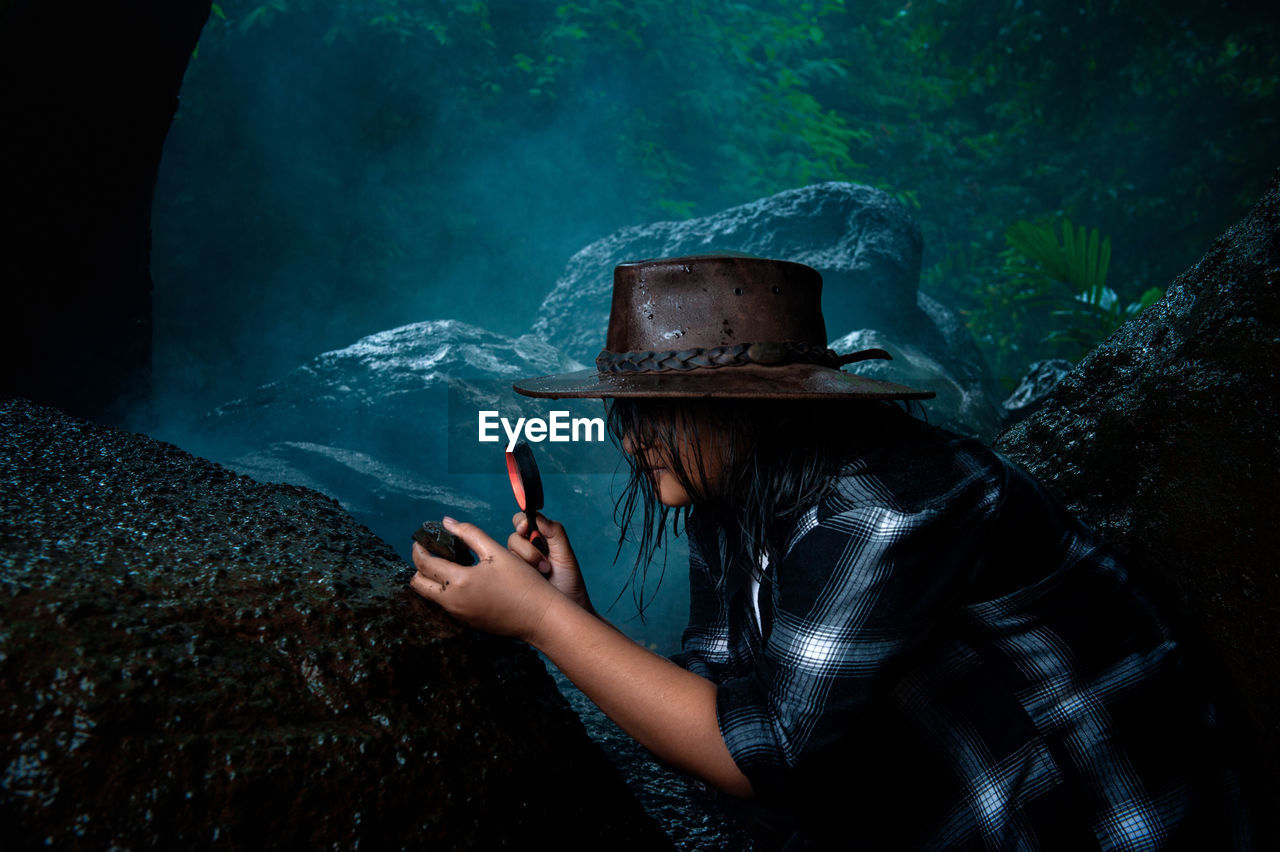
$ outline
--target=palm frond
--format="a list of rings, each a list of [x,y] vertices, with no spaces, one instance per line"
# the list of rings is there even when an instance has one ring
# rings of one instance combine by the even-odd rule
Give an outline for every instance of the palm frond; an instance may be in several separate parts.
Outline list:
[[[1017,221],[1005,233],[1006,247],[1001,253],[1006,303],[1028,307],[1047,306],[1059,325],[1042,340],[1048,343],[1072,345],[1082,355],[1164,295],[1159,288],[1150,288],[1135,302],[1124,304],[1114,288],[1107,286],[1112,241],[1097,230],[1075,225],[1065,216],[1059,220]]]

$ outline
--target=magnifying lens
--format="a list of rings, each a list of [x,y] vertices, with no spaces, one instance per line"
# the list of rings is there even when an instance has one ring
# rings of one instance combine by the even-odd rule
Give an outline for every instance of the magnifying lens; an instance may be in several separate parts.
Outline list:
[[[543,490],[539,472],[531,448],[525,440],[519,440],[512,451],[506,451],[506,462],[511,485],[519,508],[525,513],[529,528],[528,538],[543,555],[548,555],[549,551],[546,539],[537,528],[535,520],[536,512],[543,507]]]

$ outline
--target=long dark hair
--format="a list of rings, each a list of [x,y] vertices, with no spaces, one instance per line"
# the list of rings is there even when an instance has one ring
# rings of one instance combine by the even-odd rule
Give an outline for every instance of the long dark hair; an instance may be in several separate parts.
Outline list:
[[[641,510],[638,532],[639,551],[629,582],[639,612],[643,618],[648,569],[667,532],[669,519],[674,536],[687,526],[689,507],[672,508],[659,502],[647,452],[626,453],[623,441],[629,439],[634,446],[656,450],[697,507],[699,518],[719,525],[726,531],[731,559],[755,575],[762,555],[776,563],[777,534],[832,487],[834,476],[849,458],[904,435],[910,427],[923,425],[911,413],[924,410],[916,403],[852,400],[606,399],[608,431],[629,464],[629,480],[615,503],[614,519],[620,528],[619,553]],[[709,484],[706,473],[720,471]]]

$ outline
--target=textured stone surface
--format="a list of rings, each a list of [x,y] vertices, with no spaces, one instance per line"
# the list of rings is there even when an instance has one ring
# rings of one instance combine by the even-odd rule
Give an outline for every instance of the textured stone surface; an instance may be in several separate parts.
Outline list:
[[[511,338],[454,320],[438,320],[407,325],[367,336],[342,349],[325,352],[281,378],[211,412],[202,424],[210,447],[255,447],[257,455],[238,460],[238,466],[257,476],[310,485],[326,491],[342,491],[355,511],[381,510],[383,501],[372,491],[357,501],[355,489],[341,487],[341,474],[323,472],[337,465],[379,482],[387,495],[398,501],[416,497],[443,507],[476,508],[459,493],[415,494],[437,477],[420,475],[447,473],[446,426],[449,384],[458,379],[477,383],[462,402],[470,403],[470,443],[475,446],[475,409],[486,405],[509,413],[519,400],[510,388],[511,381],[524,375],[580,369],[582,365],[532,337]],[[367,460],[352,454],[375,453]]]
[[[1019,384],[1001,405],[1004,413],[1005,424],[1011,425],[1035,412],[1049,397],[1058,385],[1074,368],[1074,363],[1064,359],[1048,359],[1031,363]]]
[[[869,329],[848,333],[830,344],[832,348],[841,353],[871,348],[881,348],[894,354],[893,360],[869,360],[850,367],[859,374],[877,379],[935,391],[936,397],[924,402],[925,414],[929,422],[963,434],[992,436],[998,431],[999,423],[986,396],[974,393],[971,385],[967,385],[924,348],[913,344],[896,342],[885,333]]]
[[[651,817],[664,828],[676,848],[682,852],[749,852],[756,847],[751,836],[735,815],[724,811],[718,803],[723,801],[707,785],[668,766],[655,761],[651,754],[598,710],[593,703],[564,676],[553,668],[552,673],[565,697],[582,718],[592,738],[613,760]]]
[[[1280,539],[1280,231],[1280,173],[1248,216],[1217,240],[1201,260],[1172,283],[1161,300],[1098,347],[1065,378],[1041,410],[1005,433],[996,444],[1046,482],[1072,509],[1148,568],[1174,580],[1187,609],[1219,648],[1261,730],[1270,767],[1280,766]]]
[[[406,588],[410,567],[329,499],[300,487],[262,485],[166,444],[84,422],[20,400],[0,400],[0,689],[0,818],[7,848],[154,848],[279,846],[458,849],[539,846],[663,848],[667,841],[642,812],[610,764],[588,738],[535,655],[525,646],[464,630]]]
[[[924,357],[914,359],[917,368],[927,361],[939,385],[964,389],[965,402],[942,417],[964,432],[990,437],[998,420],[997,403],[981,357],[965,328],[948,308],[918,292],[922,242],[919,228],[903,206],[884,191],[854,184],[829,182],[787,191],[698,219],[626,227],[582,249],[574,255],[542,306],[532,332],[578,360],[591,364],[603,344],[608,321],[614,266],[622,261],[729,250],[806,263],[823,274],[823,310],[829,337],[833,339],[850,331],[873,330],[893,344],[911,347]]]

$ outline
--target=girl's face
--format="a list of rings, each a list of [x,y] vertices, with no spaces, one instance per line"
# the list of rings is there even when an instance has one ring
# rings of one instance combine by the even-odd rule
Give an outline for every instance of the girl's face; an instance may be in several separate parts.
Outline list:
[[[640,446],[628,436],[623,439],[623,449],[630,455],[639,455],[644,458],[654,477],[654,490],[659,502],[673,508],[693,505],[693,499],[670,469],[671,462],[662,446]],[[682,468],[692,476],[696,476],[699,469],[698,460],[701,456],[704,479],[703,492],[711,492],[721,472],[723,463],[717,444],[706,431],[701,431],[697,439],[700,445],[697,454],[687,441],[680,445]]]

